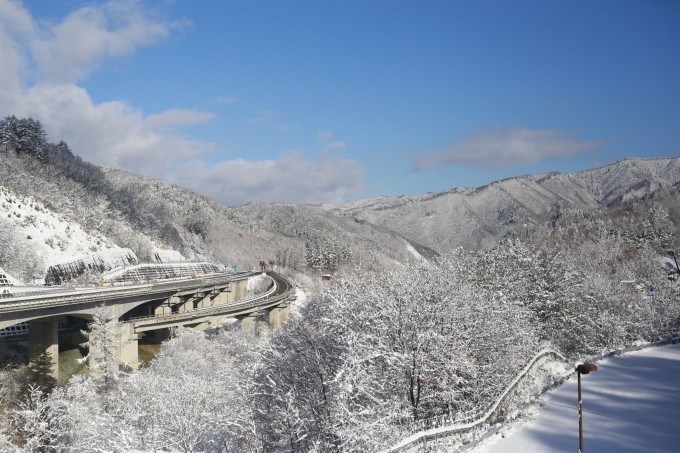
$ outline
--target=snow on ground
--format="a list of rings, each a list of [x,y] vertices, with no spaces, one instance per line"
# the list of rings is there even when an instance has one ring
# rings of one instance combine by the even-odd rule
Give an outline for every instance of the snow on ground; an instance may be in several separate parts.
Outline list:
[[[22,235],[32,241],[40,255],[48,265],[71,261],[76,257],[86,256],[93,253],[100,253],[108,249],[120,249],[100,235],[87,233],[75,223],[68,221],[65,217],[50,210],[44,205],[31,197],[19,195],[12,192],[4,187],[0,186],[0,210]]]
[[[69,220],[64,216],[51,210],[43,204],[31,197],[17,194],[0,185],[0,211],[14,226],[15,231],[30,241],[39,256],[43,258],[46,266],[59,265],[64,265],[81,261],[87,264],[103,261],[110,268],[129,264],[126,257],[134,255],[130,249],[120,247],[97,232],[88,232],[84,230],[75,222]],[[156,259],[165,262],[181,261],[183,257],[178,251],[163,249],[157,246],[151,241]]]
[[[424,257],[409,243],[406,244],[407,251],[413,255],[417,260],[421,261],[425,261]]]
[[[597,372],[582,376],[584,451],[602,453],[657,453],[680,452],[680,344],[629,353],[599,362]],[[473,453],[484,453],[577,452],[579,444],[578,423],[577,381],[575,377],[557,389],[543,397],[540,409],[536,409],[526,418],[500,430],[482,445],[472,450]]]

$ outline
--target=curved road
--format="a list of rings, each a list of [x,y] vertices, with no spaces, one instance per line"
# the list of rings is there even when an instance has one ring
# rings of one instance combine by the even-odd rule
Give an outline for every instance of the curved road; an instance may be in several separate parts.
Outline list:
[[[201,317],[212,316],[233,316],[256,312],[263,309],[274,307],[289,299],[294,294],[295,288],[293,284],[283,276],[273,272],[269,272],[266,274],[272,278],[274,286],[264,293],[256,296],[252,298],[219,305],[163,315],[153,315],[131,318],[121,321],[132,323],[136,327],[143,325],[164,324],[183,321],[195,321]],[[256,275],[259,273],[254,273],[251,275]]]

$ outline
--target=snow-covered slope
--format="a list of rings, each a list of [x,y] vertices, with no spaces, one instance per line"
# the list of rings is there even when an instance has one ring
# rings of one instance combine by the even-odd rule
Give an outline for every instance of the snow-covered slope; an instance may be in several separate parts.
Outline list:
[[[581,182],[572,175],[550,174],[527,176],[503,180],[475,189],[458,188],[447,192],[414,197],[385,198],[352,203],[338,208],[339,212],[392,229],[408,238],[441,252],[449,251],[461,245],[473,248],[489,248],[501,237],[519,226],[543,224],[548,213],[556,203],[594,208],[599,205]]]
[[[62,215],[47,208],[43,203],[36,201],[33,197],[19,195],[0,185],[0,211],[4,222],[11,224],[13,230],[30,244],[48,266],[70,261],[94,254],[108,256],[112,251],[114,255],[130,252],[113,244],[100,234],[86,232],[78,224],[68,220]]]
[[[680,430],[677,425],[680,418],[680,343],[631,353],[600,362],[598,371],[582,377],[584,444],[584,451],[602,453],[670,453],[680,451]],[[531,414],[504,428],[473,451],[473,453],[516,453],[577,452],[579,447],[577,400],[577,382],[574,378],[541,399],[541,408],[534,408]]]

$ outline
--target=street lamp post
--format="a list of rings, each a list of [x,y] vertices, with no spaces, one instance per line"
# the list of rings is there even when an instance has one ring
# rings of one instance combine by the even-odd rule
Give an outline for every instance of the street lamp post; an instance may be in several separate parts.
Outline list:
[[[583,453],[583,426],[582,405],[581,382],[581,374],[587,374],[594,371],[598,369],[597,365],[590,363],[576,365],[576,370],[578,377],[578,398],[579,420],[579,453]]]

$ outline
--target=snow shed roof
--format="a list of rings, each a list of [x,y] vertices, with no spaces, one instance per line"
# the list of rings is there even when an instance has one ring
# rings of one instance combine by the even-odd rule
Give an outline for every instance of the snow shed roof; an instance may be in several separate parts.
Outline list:
[[[117,269],[102,275],[103,279],[108,282],[118,282],[134,280],[152,280],[180,278],[199,276],[225,272],[226,270],[222,265],[204,262],[198,263],[190,263],[184,262],[182,263],[143,264]]]

